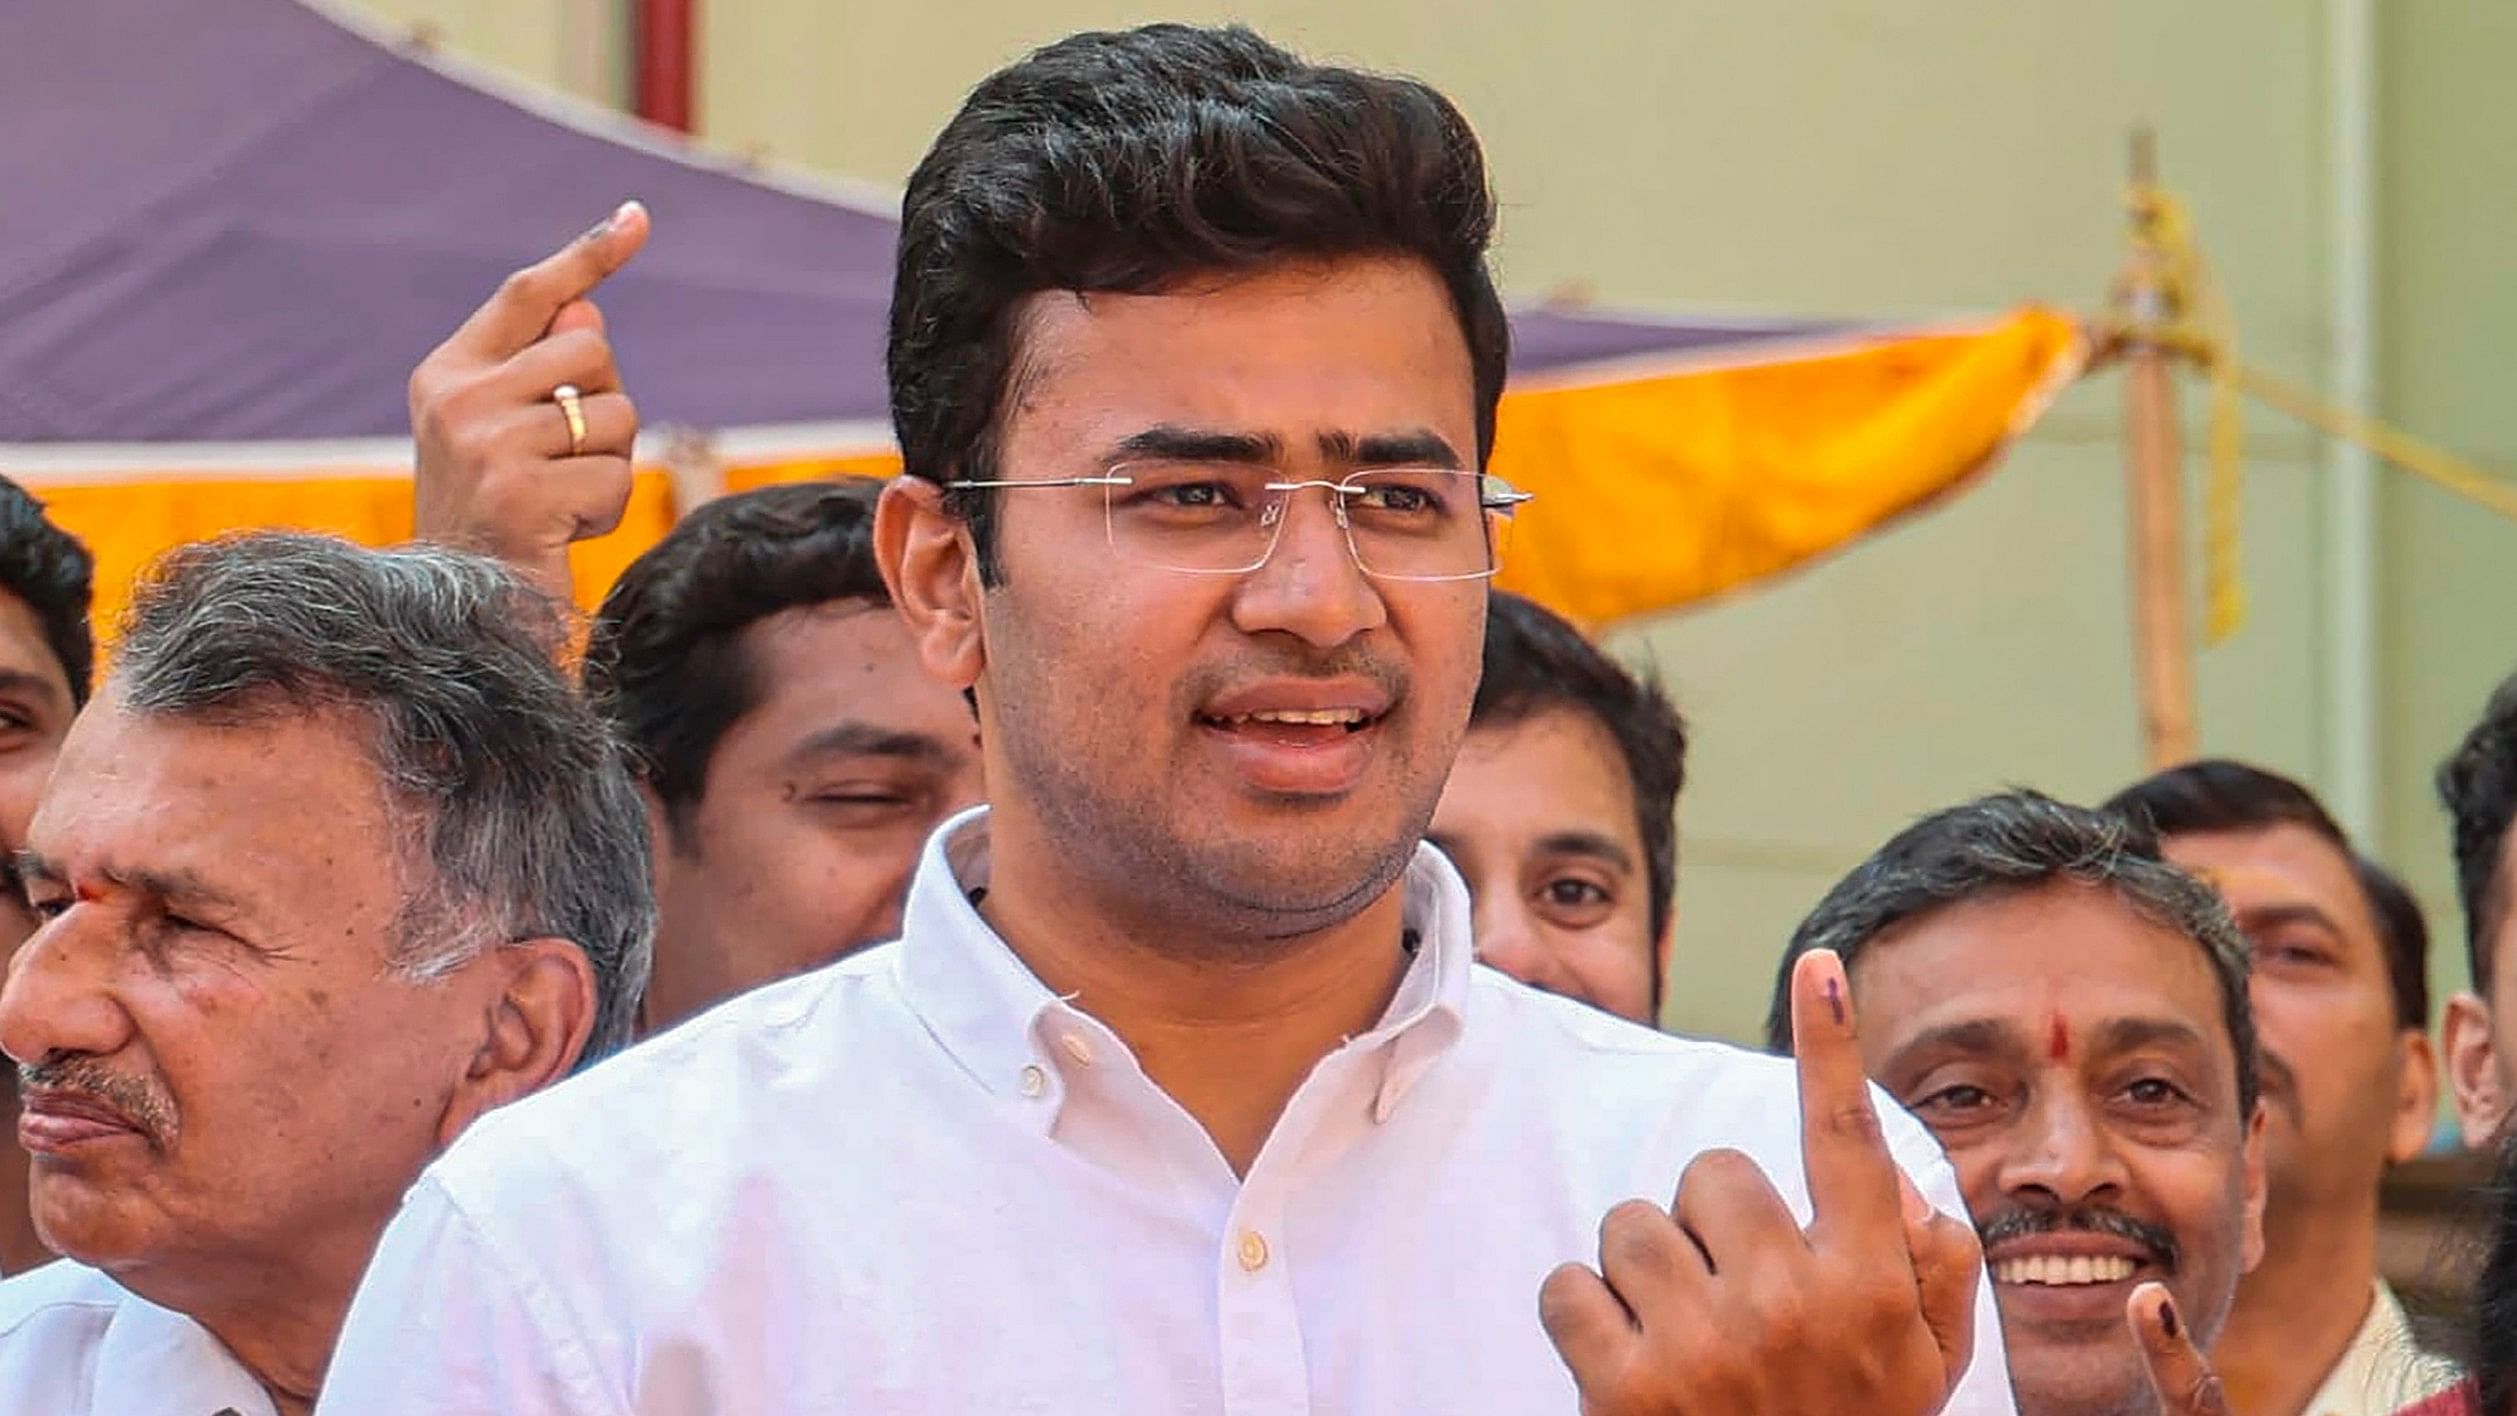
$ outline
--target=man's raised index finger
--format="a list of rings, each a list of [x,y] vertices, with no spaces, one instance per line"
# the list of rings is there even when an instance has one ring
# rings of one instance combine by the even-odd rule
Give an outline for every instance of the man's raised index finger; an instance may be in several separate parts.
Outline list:
[[[622,203],[608,218],[543,259],[514,273],[459,328],[451,342],[462,344],[486,358],[504,359],[542,338],[561,309],[588,294],[635,255],[647,238],[651,224],[644,206],[635,200]]]
[[[1813,950],[1796,961],[1792,978],[1792,1025],[1802,1121],[1803,1163],[1818,1233],[1850,1238],[1855,1246],[1904,1251],[1898,1168],[1886,1145],[1858,1045],[1851,998],[1840,958],[1830,950]]]

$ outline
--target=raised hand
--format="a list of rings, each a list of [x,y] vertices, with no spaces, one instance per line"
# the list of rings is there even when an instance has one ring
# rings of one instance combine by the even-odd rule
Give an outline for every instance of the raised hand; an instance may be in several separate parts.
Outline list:
[[[630,495],[637,413],[624,392],[592,291],[644,246],[650,227],[644,206],[627,201],[603,222],[536,264],[517,271],[414,371],[408,389],[417,452],[415,514],[416,534],[497,555],[563,604],[571,594],[567,549],[574,541],[607,532],[619,524]],[[569,397],[553,397],[563,387],[573,389],[577,419],[569,417]]]
[[[2162,1416],[2229,1416],[2230,1412],[2220,1380],[2196,1345],[2191,1330],[2182,1321],[2165,1286],[2155,1281],[2139,1285],[2127,1300],[2127,1319],[2142,1350],[2149,1378],[2160,1399]]]
[[[1576,1379],[1586,1416],[1858,1412],[1927,1416],[1943,1406],[1970,1359],[1980,1254],[1972,1228],[1933,1209],[1907,1180],[1888,1151],[1861,1062],[1841,962],[1818,950],[1798,960],[1791,983],[1804,1161],[1814,1218],[1803,1230],[1753,1161],[1734,1151],[1708,1151],[1687,1167],[1671,1211],[1637,1200],[1618,1207],[1602,1222],[1599,1271],[1569,1263],[1548,1276],[1540,1294],[1541,1320]]]

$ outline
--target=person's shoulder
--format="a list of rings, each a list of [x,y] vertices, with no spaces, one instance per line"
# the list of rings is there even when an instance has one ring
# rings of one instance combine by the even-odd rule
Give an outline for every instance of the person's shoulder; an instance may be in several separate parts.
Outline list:
[[[103,1272],[64,1258],[0,1281],[0,1347],[46,1332],[56,1335],[62,1327],[90,1328],[100,1333],[129,1295]]]
[[[876,1015],[891,997],[892,945],[883,945],[819,969],[739,995],[588,1068],[572,1078],[484,1115],[429,1169],[429,1176],[454,1198],[545,1183],[566,1173],[582,1178],[638,1176],[723,1160],[711,1142],[763,1120],[758,1098],[814,1085],[843,1084],[855,1044],[883,1033]]]

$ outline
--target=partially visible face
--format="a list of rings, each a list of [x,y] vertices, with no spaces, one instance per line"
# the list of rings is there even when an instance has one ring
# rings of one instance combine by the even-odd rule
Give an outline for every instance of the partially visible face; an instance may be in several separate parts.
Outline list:
[[[76,711],[65,669],[53,652],[33,609],[15,594],[0,589],[0,851],[11,856],[25,844],[27,827],[58,749]],[[15,888],[0,888],[0,968],[35,925]]]
[[[2510,881],[2517,880],[2517,830],[2511,830],[2502,842],[2493,910],[2484,942],[2492,971],[2489,994],[2460,994],[2447,1005],[2443,1039],[2465,1144],[2477,1150],[2495,1147],[2504,1137],[2517,1096],[2517,909],[2512,909]]]
[[[341,714],[289,715],[242,727],[127,714],[107,691],[74,725],[29,832],[28,888],[43,923],[15,959],[0,997],[0,1046],[25,1069],[20,1140],[32,1156],[32,1215],[47,1244],[145,1291],[318,1254],[363,1256],[436,1144],[436,1126],[478,1045],[484,1001],[463,970],[424,986],[387,973],[388,949],[403,892],[393,821],[357,724]]]
[[[962,697],[922,673],[904,625],[889,605],[860,600],[792,608],[745,627],[740,644],[762,698],[724,734],[710,757],[699,801],[658,833],[657,874],[661,920],[645,1017],[649,1027],[666,1026],[737,993],[827,963],[855,949],[896,936],[909,881],[929,832],[944,818],[983,799],[975,723]]]
[[[1430,837],[1455,863],[1472,891],[1478,956],[1521,981],[1639,1022],[1651,1023],[1665,939],[1652,938],[1646,849],[1639,833],[1631,774],[1613,737],[1594,715],[1560,705],[1505,726],[1472,728],[1465,738],[1436,810]]]
[[[1029,833],[1091,888],[1206,925],[1192,941],[1227,948],[1306,933],[1350,917],[1382,895],[1404,869],[1450,770],[1479,673],[1486,589],[1483,581],[1393,582],[1363,576],[1322,490],[1295,493],[1270,560],[1247,574],[1194,574],[1121,562],[1110,551],[1103,491],[1084,487],[997,493],[1004,583],[984,597],[984,668],[979,680],[998,833]],[[1201,283],[1160,295],[1041,295],[1027,312],[1019,396],[1007,420],[1000,476],[1025,480],[1095,475],[1152,449],[1271,464],[1292,480],[1334,479],[1375,464],[1476,466],[1476,423],[1469,356],[1447,292],[1429,268],[1412,260],[1360,258]]]
[[[2368,1205],[2388,1164],[2417,1154],[2425,1140],[2433,1097],[2426,1045],[2400,1028],[2378,923],[2346,855],[2302,825],[2284,824],[2267,830],[2181,835],[2163,841],[2164,855],[2219,890],[2253,949],[2251,993],[2262,1056],[2269,1218],[2277,1237],[2286,1217]],[[2406,1068],[2424,1073],[2407,1086]]]
[[[2148,921],[2106,890],[2066,883],[1954,905],[1879,937],[1858,957],[1853,973],[1865,1059],[1873,1078],[1930,1127],[1947,1151],[1985,1243],[2020,1408],[2028,1416],[2151,1409],[2148,1378],[2125,1312],[2130,1291],[2141,1282],[2161,1279],[2205,1346],[2226,1318],[2239,1276],[2260,1258],[2261,1127],[2238,1114],[2236,1060],[2212,970],[2196,943]]]

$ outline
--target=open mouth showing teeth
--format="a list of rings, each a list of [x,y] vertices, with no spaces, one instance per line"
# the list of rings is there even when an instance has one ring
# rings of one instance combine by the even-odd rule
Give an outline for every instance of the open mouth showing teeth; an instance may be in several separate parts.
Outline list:
[[[1349,732],[1359,731],[1376,720],[1360,709],[1327,709],[1323,710],[1270,710],[1219,717],[1202,714],[1202,720],[1212,726],[1232,729],[1264,724],[1341,727]]]
[[[1996,1281],[2005,1284],[2029,1284],[2049,1286],[2073,1286],[2112,1283],[2129,1279],[2138,1268],[2133,1260],[2117,1256],[2099,1257],[2028,1256],[2001,1260],[1993,1266]]]

